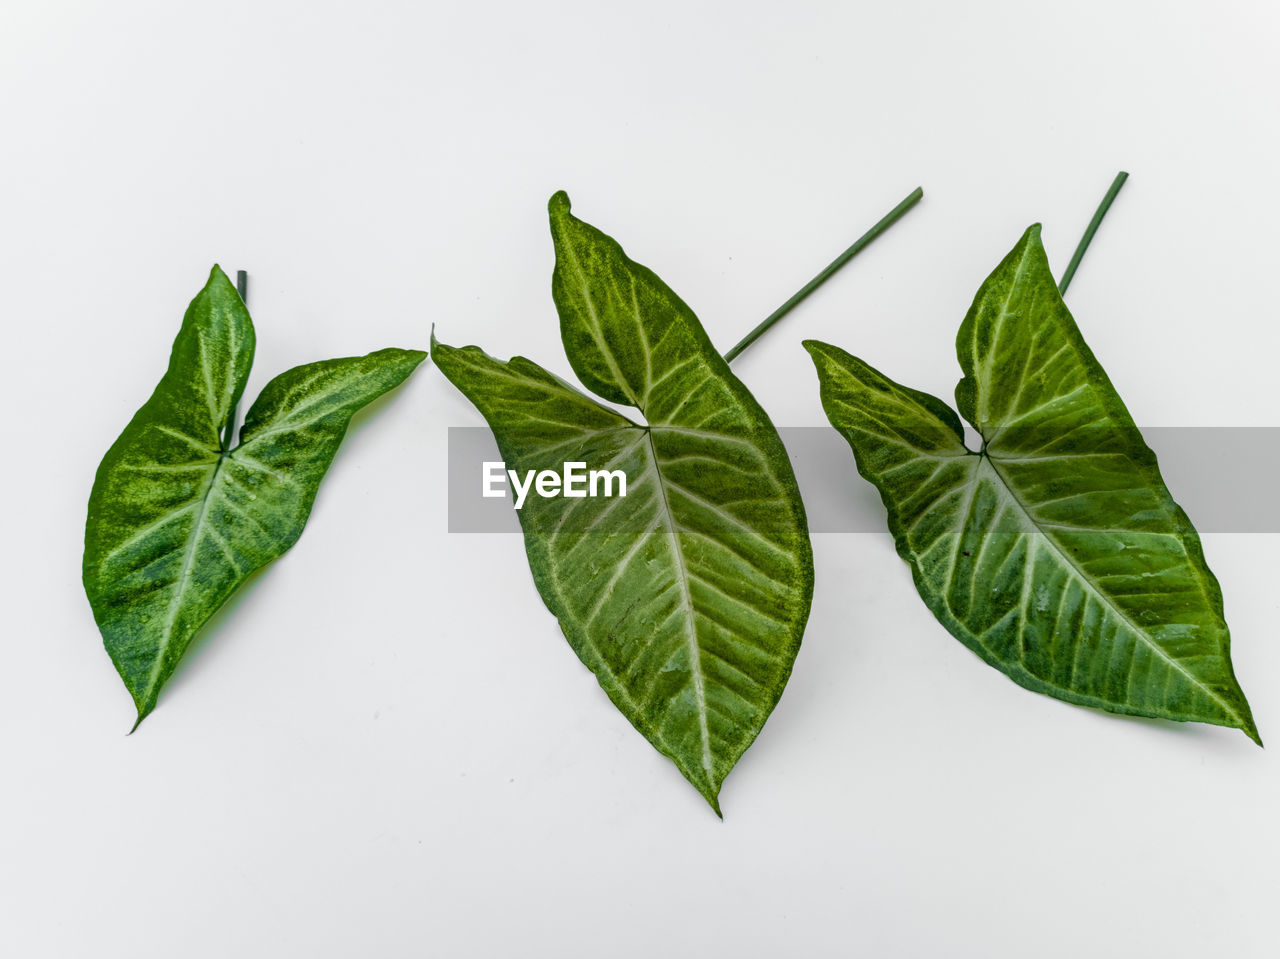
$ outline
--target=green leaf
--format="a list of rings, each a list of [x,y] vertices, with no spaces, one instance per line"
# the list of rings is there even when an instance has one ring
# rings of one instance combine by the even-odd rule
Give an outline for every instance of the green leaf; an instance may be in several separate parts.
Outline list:
[[[534,582],[572,647],[619,709],[656,748],[672,760],[717,812],[722,781],[758,734],[788,680],[809,610],[813,586],[812,557],[804,511],[787,455],[768,417],[722,359],[689,308],[652,272],[627,258],[616,241],[570,215],[568,198],[560,192],[549,203],[556,258],[552,287],[567,356],[583,382],[604,398],[638,408],[647,422],[639,424],[593,400],[527,359],[496,360],[474,347],[454,348],[432,341],[433,362],[478,408],[491,427],[509,470],[560,469],[565,461],[583,461],[594,469],[622,469],[628,478],[626,498],[527,498],[519,514]]]
[[[159,693],[199,629],[252,573],[283,554],[301,535],[320,483],[356,411],[403,381],[427,354],[390,348],[361,357],[330,360],[297,367],[268,383],[246,416],[239,445],[229,451],[222,444],[252,365],[255,337],[249,314],[228,277],[215,265],[207,284],[189,306],[174,345],[167,373],[101,461],[89,501],[83,570],[85,588],[108,652],[136,703],[139,724],[155,707]]]
[[[1198,534],[1161,479],[1157,463],[1105,373],[1088,348],[1055,286],[1035,225],[982,285],[960,329],[956,347],[964,375],[955,392],[960,411],[984,438],[980,453],[965,448],[960,420],[940,399],[901,386],[835,346],[812,341],[805,344],[816,363],[825,413],[852,446],[859,472],[879,489],[899,554],[907,561],[923,600],[947,629],[980,657],[1029,689],[1074,703],[1121,713],[1235,727],[1259,740],[1248,704],[1233,674],[1219,585],[1205,563]]]

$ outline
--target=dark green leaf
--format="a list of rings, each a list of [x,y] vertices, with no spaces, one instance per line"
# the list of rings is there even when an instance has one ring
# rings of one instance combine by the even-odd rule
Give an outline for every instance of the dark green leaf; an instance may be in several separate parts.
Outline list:
[[[1232,671],[1221,594],[1191,523],[1169,494],[1150,451],[1061,299],[1034,225],[981,288],[960,329],[956,347],[965,376],[955,391],[960,411],[984,438],[981,452],[967,450],[958,416],[937,398],[902,387],[836,346],[806,342],[817,367],[824,408],[832,423],[851,443],[859,471],[880,490],[899,554],[909,563],[918,591],[939,620],[970,649],[1023,686],[1070,702],[1122,713],[1230,726],[1258,740],[1250,709]]]
[[[188,307],[165,376],[101,461],[89,502],[83,570],[84,584],[107,650],[136,703],[139,724],[154,708],[159,693],[198,630],[252,573],[283,554],[300,536],[318,489],[355,411],[402,382],[427,355],[420,351],[387,349],[362,357],[330,360],[295,368],[269,382],[247,415],[237,448],[225,450],[220,439],[243,391],[254,355],[254,330],[247,310],[229,279],[215,265],[207,285]]]
[[[534,581],[573,648],[620,710],[655,747],[673,761],[718,813],[720,784],[759,732],[782,692],[798,649],[812,594],[812,557],[803,507],[787,455],[768,417],[716,351],[693,313],[655,274],[628,259],[615,241],[570,215],[568,198],[559,193],[551,200],[551,226],[557,257],[552,287],[567,355],[579,377],[599,395],[640,410],[645,426],[614,412],[522,357],[502,363],[474,347],[456,348],[433,342],[432,359],[489,421],[509,470],[560,469],[564,461],[585,461],[593,469],[623,469],[628,479],[626,498],[528,498],[519,514]]]

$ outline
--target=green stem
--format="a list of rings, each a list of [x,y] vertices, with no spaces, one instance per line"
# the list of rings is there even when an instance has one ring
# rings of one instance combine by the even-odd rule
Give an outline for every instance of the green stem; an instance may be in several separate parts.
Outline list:
[[[886,230],[922,198],[924,192],[918,187],[900,203],[808,283],[724,354],[724,359],[730,362],[833,275],[851,259]]]
[[[237,408],[233,407],[223,429],[221,440],[221,449],[224,454],[229,451],[234,434],[238,412]],[[238,270],[236,276],[236,286],[237,292],[243,302],[247,303],[248,276],[246,271]]]
[[[1128,177],[1128,173],[1122,170],[1117,175],[1105,195],[1083,235],[1063,275],[1059,285],[1059,293],[1064,296],[1078,267],[1096,232],[1109,209]]]

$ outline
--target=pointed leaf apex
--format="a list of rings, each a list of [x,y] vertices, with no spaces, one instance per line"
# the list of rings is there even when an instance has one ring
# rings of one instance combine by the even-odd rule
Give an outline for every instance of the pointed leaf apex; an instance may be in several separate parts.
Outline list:
[[[1260,737],[1258,730],[1251,717],[1246,720],[1247,724],[1241,727],[1242,732],[1260,748],[1265,748],[1263,742]]]
[[[135,722],[129,731],[128,735],[132,735],[149,715],[154,707],[144,709],[139,707]]]
[[[1041,223],[1034,223],[1026,229],[1024,236],[1024,240],[1034,240],[1039,241],[1041,232]]]
[[[708,803],[715,814],[722,822],[724,817],[718,799],[719,788],[711,788],[709,784],[706,789],[695,783],[699,792]]]
[[[829,344],[819,340],[810,338],[802,340],[801,346],[816,360],[819,356],[827,354],[831,348]]]
[[[216,287],[227,289],[236,292],[237,299],[239,295],[234,282],[222,269],[216,262],[211,269],[205,290],[210,290]]]
[[[434,363],[438,363],[439,355],[442,349],[447,351],[456,349],[448,344],[443,343],[436,337],[433,324],[430,341],[429,355]]]

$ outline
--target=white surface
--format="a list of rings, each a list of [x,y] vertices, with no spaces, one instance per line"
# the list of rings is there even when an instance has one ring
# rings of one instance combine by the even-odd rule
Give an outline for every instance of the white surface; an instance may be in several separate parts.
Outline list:
[[[881,957],[1274,956],[1280,876],[1280,766],[1236,731],[1124,721],[1019,690],[952,640],[920,603],[886,536],[817,536],[813,615],[789,691],[723,792],[724,824],[609,704],[538,600],[517,538],[445,533],[445,428],[479,423],[476,412],[429,366],[354,431],[332,469],[302,541],[221,613],[135,736],[129,699],[103,650],[78,580],[84,507],[96,462],[159,377],[182,312],[214,261],[250,271],[259,351],[247,396],[294,363],[440,338],[532,357],[568,376],[551,303],[545,201],[557,187],[686,298],[725,348],[918,183],[927,193],[917,210],[735,365],[780,426],[824,423],[802,335],[838,341],[909,384],[949,398],[958,374],[951,341],[975,288],[1031,221],[1042,220],[1051,261],[1060,269],[1116,169],[1133,173],[1069,294],[1078,322],[1142,425],[1280,425],[1275,376],[1280,337],[1275,302],[1280,8],[1271,3],[505,3],[7,3],[0,11],[0,235],[5,333],[4,697],[0,697],[0,951],[9,956],[868,956]],[[1265,738],[1280,736],[1276,535],[1207,536],[1205,549],[1225,592],[1236,666]]]

